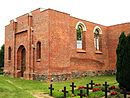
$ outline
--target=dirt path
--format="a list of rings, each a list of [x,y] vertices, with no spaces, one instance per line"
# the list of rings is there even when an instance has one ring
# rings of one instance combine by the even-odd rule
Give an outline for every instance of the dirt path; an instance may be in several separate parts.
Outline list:
[[[50,96],[49,95],[42,92],[40,92],[32,94],[34,97],[39,98],[55,98]]]

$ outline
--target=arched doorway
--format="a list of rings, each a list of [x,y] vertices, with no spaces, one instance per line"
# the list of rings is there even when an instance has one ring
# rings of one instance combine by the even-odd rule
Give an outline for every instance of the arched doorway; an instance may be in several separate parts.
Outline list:
[[[26,50],[24,46],[22,45],[18,48],[17,55],[17,70],[19,70],[18,77],[24,77],[24,73],[26,70]]]

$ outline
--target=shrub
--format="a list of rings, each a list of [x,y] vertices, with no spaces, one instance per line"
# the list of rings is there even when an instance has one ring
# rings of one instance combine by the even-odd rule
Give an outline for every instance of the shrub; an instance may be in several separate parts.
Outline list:
[[[86,87],[84,86],[80,86],[79,85],[78,90],[82,89],[86,89]]]
[[[98,88],[94,88],[93,87],[92,92],[100,91],[102,89]]]
[[[117,92],[114,91],[109,94],[113,95],[117,95]]]
[[[115,86],[112,86],[108,88],[111,90],[115,89]]]
[[[101,86],[101,84],[95,84],[95,86]]]

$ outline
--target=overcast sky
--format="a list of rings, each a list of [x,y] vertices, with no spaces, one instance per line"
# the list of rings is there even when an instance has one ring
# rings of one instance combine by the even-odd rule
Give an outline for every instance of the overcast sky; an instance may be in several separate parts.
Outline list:
[[[9,22],[11,19],[15,19],[17,17],[26,13],[28,13],[33,10],[39,8],[50,8],[64,12],[68,13],[72,16],[90,21],[104,25],[112,25],[126,22],[130,22],[130,0],[1,0],[0,3],[0,47],[4,42],[4,29],[5,25],[9,24]]]

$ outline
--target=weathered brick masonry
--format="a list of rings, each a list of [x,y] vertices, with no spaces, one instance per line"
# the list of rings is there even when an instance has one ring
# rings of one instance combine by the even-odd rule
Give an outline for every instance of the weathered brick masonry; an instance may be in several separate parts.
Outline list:
[[[116,49],[118,41],[118,38],[121,32],[126,31],[124,32],[129,33],[130,29],[130,23],[126,23],[112,26],[105,26],[84,20],[73,17],[66,13],[65,13],[50,9],[42,10],[37,8],[36,10],[16,18],[15,20],[11,20],[9,25],[5,26],[5,66],[4,68],[5,74],[8,74],[14,77],[22,77],[26,79],[39,79],[37,80],[46,79],[52,77],[60,80],[83,76],[101,74],[107,73],[111,73],[115,70],[116,56]],[[83,44],[82,49],[77,49],[77,39],[76,26],[79,24],[84,28],[82,36]],[[94,44],[94,28],[96,27],[100,28],[100,42],[100,49],[96,50]],[[41,51],[39,55],[39,51]],[[10,51],[9,46],[11,49]],[[11,56],[11,58],[8,57]]]

